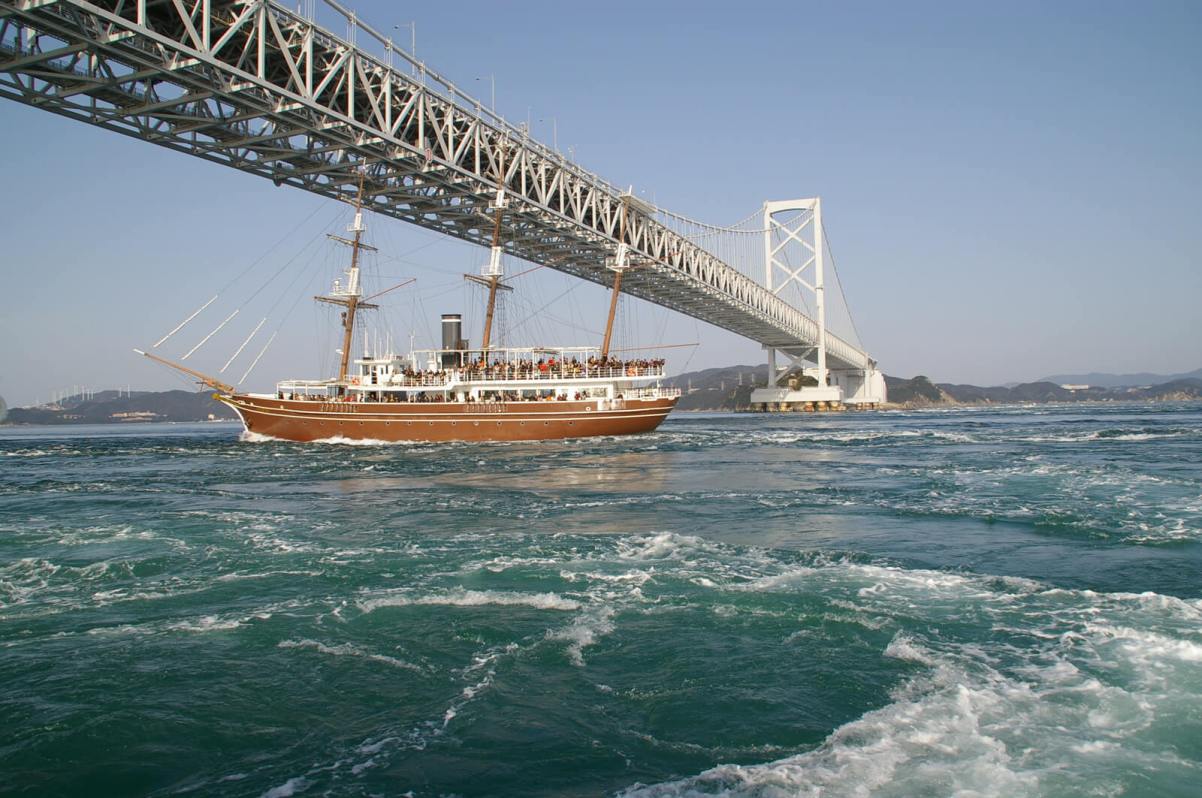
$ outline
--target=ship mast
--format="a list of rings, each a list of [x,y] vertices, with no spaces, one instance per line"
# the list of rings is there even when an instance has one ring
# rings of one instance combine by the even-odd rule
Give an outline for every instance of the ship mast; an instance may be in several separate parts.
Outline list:
[[[629,195],[623,195],[620,212],[619,235],[619,243],[615,260],[607,267],[615,273],[608,315],[601,351],[601,359],[605,360],[609,353],[613,328],[621,286],[622,276],[627,267],[628,246],[625,240],[627,211],[629,203]]]
[[[488,206],[493,215],[493,235],[489,262],[482,270],[481,276],[465,275],[466,279],[485,285],[488,289],[488,295],[481,347],[483,359],[487,360],[487,354],[490,347],[492,328],[495,314],[497,294],[498,290],[513,290],[510,286],[504,285],[501,281],[503,276],[502,263],[501,229],[503,212],[507,205],[505,194],[505,166],[504,151],[502,147],[498,169],[498,188],[495,200]]]
[[[352,247],[351,264],[347,272],[347,285],[344,291],[337,279],[330,295],[314,297],[319,301],[343,306],[342,323],[344,332],[337,383],[346,383],[350,353],[353,342],[354,326],[357,311],[361,309],[373,309],[379,306],[360,301],[361,295],[359,257],[362,250],[377,251],[374,247],[362,243],[362,235],[365,229],[362,218],[363,190],[364,176],[360,171],[358,190],[355,201],[355,213],[354,222],[347,229],[354,237],[349,239],[330,234],[329,238]]]
[[[502,255],[502,250],[500,242],[502,217],[503,210],[505,206],[503,186],[498,192],[496,201],[493,207],[494,219],[494,226],[492,244],[489,263],[484,275],[488,280],[488,297],[483,334],[482,348],[486,354],[490,346],[492,325],[494,317],[498,284],[502,275],[501,261]]]

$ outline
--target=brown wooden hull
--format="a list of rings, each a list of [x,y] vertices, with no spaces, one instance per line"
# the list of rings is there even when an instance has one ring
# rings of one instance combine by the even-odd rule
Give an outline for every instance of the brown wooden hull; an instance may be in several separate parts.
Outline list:
[[[338,438],[395,442],[412,441],[519,441],[634,434],[654,431],[675,405],[678,398],[629,399],[612,408],[598,409],[595,402],[569,401],[534,402],[422,403],[328,402],[280,399],[236,394],[220,394],[216,397],[239,413],[248,432],[291,441],[303,442]]]

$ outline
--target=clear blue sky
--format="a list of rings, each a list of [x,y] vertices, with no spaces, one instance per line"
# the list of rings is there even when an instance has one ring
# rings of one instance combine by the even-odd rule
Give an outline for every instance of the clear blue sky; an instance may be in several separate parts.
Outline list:
[[[498,108],[515,123],[531,117],[537,135],[549,142],[553,116],[561,148],[614,184],[632,184],[667,209],[720,224],[743,218],[767,199],[820,195],[839,271],[864,344],[890,374],[993,385],[1067,371],[1185,371],[1202,366],[1202,8],[1198,2],[919,3],[399,3],[355,1],[362,17],[383,30],[416,19],[418,56],[488,101],[486,75],[495,74]],[[280,263],[339,212],[320,198],[21,105],[0,100],[1,195],[0,392],[11,404],[26,404],[72,384],[161,388],[180,384],[128,351],[152,342],[258,257]],[[398,338],[433,327],[431,318],[475,301],[454,282],[479,266],[483,254],[392,221],[374,220],[372,233],[399,260],[380,265],[383,275],[418,276],[420,288],[394,303]],[[676,369],[763,361],[757,345],[664,311],[640,307],[626,334],[704,345],[672,353]],[[256,388],[284,376],[309,377],[330,360],[320,318],[307,305],[296,312],[256,374]],[[587,284],[570,293],[558,315],[594,331],[602,324],[604,291]],[[572,283],[545,270],[526,281],[529,297],[551,299]],[[197,359],[220,365],[249,328],[234,336]],[[282,247],[272,247],[310,213],[314,221]],[[585,343],[588,335],[565,328],[564,338]]]

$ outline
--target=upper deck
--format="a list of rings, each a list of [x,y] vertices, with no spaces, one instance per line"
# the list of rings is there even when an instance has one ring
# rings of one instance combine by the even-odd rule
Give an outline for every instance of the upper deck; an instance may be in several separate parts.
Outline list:
[[[276,384],[281,393],[313,395],[418,394],[441,394],[448,399],[476,399],[494,392],[507,392],[532,398],[548,395],[616,396],[635,389],[636,384],[661,379],[664,375],[664,361],[659,359],[633,359],[599,358],[595,347],[550,348],[491,348],[487,353],[477,350],[417,350],[405,356],[387,355],[357,359],[358,373],[342,383],[336,380],[289,380]]]

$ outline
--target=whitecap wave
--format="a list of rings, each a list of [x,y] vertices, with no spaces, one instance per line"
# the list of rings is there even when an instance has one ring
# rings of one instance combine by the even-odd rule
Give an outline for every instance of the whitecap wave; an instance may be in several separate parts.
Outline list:
[[[615,614],[615,608],[608,606],[599,606],[582,613],[573,623],[561,629],[549,631],[547,635],[548,639],[568,641],[567,653],[570,661],[578,667],[584,667],[583,649],[597,642],[599,638],[612,632],[615,628],[612,620]]]
[[[391,656],[370,652],[351,643],[343,643],[330,645],[307,638],[306,639],[281,641],[276,647],[283,649],[309,649],[325,655],[340,657],[356,657],[388,665],[392,667],[423,673],[425,669],[418,665]]]
[[[362,612],[369,613],[379,608],[418,605],[435,605],[468,607],[485,606],[524,606],[546,610],[570,611],[580,609],[579,601],[563,597],[555,593],[527,593],[484,590],[466,590],[460,589],[438,594],[415,595],[395,594],[362,599],[356,604]]]

